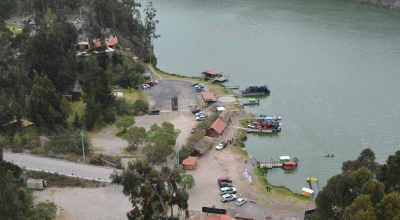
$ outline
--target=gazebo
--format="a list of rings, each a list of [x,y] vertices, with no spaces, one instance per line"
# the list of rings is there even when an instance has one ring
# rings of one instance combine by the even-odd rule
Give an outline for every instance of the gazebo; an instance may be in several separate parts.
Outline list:
[[[197,158],[198,157],[193,157],[191,156],[182,161],[182,165],[184,165],[184,169],[187,169],[194,170],[196,166]]]

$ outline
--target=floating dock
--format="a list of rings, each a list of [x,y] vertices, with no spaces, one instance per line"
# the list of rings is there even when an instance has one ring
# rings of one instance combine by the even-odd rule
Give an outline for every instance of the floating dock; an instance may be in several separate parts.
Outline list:
[[[317,197],[320,190],[319,185],[317,178],[310,178],[309,180],[311,188],[314,192],[313,195],[312,199],[313,199],[314,202],[316,198]]]
[[[267,133],[269,134],[275,131],[277,130],[269,129],[265,129],[265,130],[263,129],[259,130],[261,129],[257,129],[247,128],[245,129],[247,133]]]
[[[283,167],[283,163],[281,163],[278,161],[272,161],[268,162],[260,162],[260,168],[266,168],[271,169],[277,167]]]
[[[246,105],[254,105],[259,104],[261,103],[257,100],[258,101],[252,101],[244,102],[240,102],[240,104],[241,106]]]
[[[235,93],[234,95],[237,97],[242,97],[257,96],[263,96],[267,94],[265,92],[261,92],[247,93],[242,92],[240,93]]]
[[[235,86],[224,86],[224,88],[231,89],[239,89],[239,85]]]

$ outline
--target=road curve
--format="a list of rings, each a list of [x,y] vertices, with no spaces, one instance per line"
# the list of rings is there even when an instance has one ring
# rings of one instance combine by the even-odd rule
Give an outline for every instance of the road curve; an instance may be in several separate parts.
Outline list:
[[[26,169],[33,170],[42,170],[53,173],[55,172],[69,176],[74,177],[78,177],[93,180],[93,179],[106,182],[111,182],[109,177],[111,173],[113,173],[114,169],[110,168],[89,165],[66,161],[56,159],[48,158],[25,154],[4,153],[3,158],[6,161],[11,162],[17,165]]]

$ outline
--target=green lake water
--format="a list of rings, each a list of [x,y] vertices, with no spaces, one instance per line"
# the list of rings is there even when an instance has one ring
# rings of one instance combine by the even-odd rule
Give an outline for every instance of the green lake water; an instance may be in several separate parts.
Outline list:
[[[257,106],[246,107],[247,111],[255,114],[282,115],[282,133],[271,135],[249,134],[245,144],[249,154],[262,161],[268,161],[283,156],[299,157],[299,166],[294,170],[272,169],[266,176],[273,185],[283,185],[296,192],[300,192],[302,187],[307,187],[306,177],[317,177],[321,188],[331,176],[341,173],[341,166],[343,161],[356,159],[363,149],[370,148],[375,152],[378,162],[384,163],[389,155],[399,150],[400,116],[400,11],[341,1],[303,0],[153,0],[153,4],[157,11],[157,18],[160,22],[157,27],[157,32],[162,37],[153,41],[158,59],[158,67],[166,72],[190,76],[199,76],[201,71],[208,69],[220,70],[230,77],[226,85],[254,86],[267,84],[271,91],[269,96],[260,98],[261,104]],[[324,158],[325,153],[336,154],[335,158]]]

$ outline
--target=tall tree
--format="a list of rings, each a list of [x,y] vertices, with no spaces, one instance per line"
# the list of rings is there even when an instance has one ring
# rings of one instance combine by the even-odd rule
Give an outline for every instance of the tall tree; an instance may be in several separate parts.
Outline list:
[[[381,202],[376,205],[376,213],[377,219],[392,219],[399,215],[400,211],[400,202],[397,193],[393,192],[391,192],[384,197]]]
[[[367,168],[367,170],[368,170],[374,174],[379,170],[379,164],[374,160],[376,159],[375,154],[370,148],[366,148],[361,152],[359,157],[356,160],[343,162],[342,167],[342,173],[344,173],[348,171],[355,171],[359,170],[363,166]]]
[[[53,129],[55,124],[64,122],[65,118],[61,117],[60,103],[61,101],[60,97],[55,87],[51,81],[46,77],[42,78],[36,77],[37,84],[33,86],[31,94],[28,101],[28,115],[39,127],[44,128],[48,128]]]
[[[133,116],[124,115],[123,117],[117,119],[116,123],[115,123],[117,128],[120,129],[122,129],[123,132],[126,132],[126,129],[134,125],[135,124],[135,120]]]
[[[386,162],[387,163],[382,165],[380,169],[380,173],[378,178],[385,186],[385,191],[388,193],[394,191],[399,192],[400,190],[400,150],[395,153],[395,155],[390,155],[387,160]]]
[[[142,219],[151,219],[155,220],[162,216],[166,219],[170,219],[174,216],[172,205],[178,203],[179,210],[185,212],[187,218],[188,216],[188,209],[187,202],[190,196],[185,192],[178,190],[177,186],[181,180],[178,168],[170,169],[164,166],[160,172],[153,169],[149,162],[139,160],[135,162],[129,162],[127,169],[120,173],[114,172],[110,177],[112,180],[112,184],[123,185],[123,194],[129,197],[134,209],[127,213],[128,219],[133,219],[137,220]],[[166,205],[171,206],[171,215],[168,215],[168,207]]]
[[[376,220],[375,214],[374,211],[372,204],[370,200],[370,196],[368,195],[359,195],[355,200],[353,204],[347,208],[346,209],[343,216],[343,220]]]

